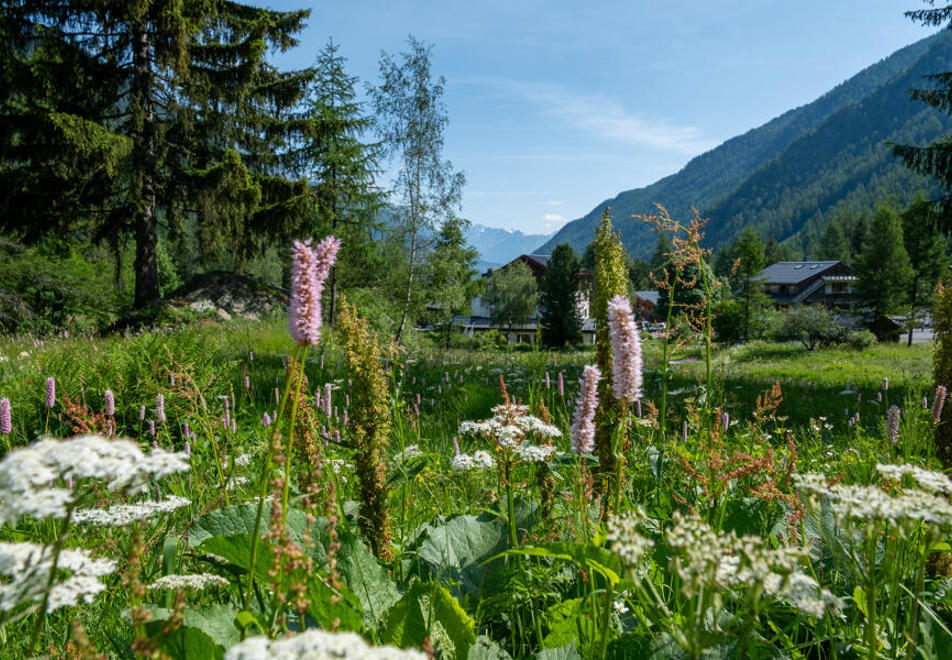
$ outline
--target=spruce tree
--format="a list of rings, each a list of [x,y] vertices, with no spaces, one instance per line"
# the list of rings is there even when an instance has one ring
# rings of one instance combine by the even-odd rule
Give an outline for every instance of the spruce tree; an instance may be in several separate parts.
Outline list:
[[[16,233],[40,234],[68,229],[116,241],[130,235],[136,244],[134,305],[141,307],[160,297],[157,256],[160,219],[179,232],[190,222],[198,229],[201,246],[243,255],[266,239],[288,232],[310,200],[306,185],[286,178],[292,133],[304,126],[290,117],[309,79],[309,72],[280,73],[265,60],[269,49],[286,49],[296,44],[292,36],[302,29],[307,11],[279,12],[234,3],[149,1],[135,3],[70,1],[55,3],[28,0],[2,3],[3,59],[17,63],[0,114],[13,120],[0,131],[0,185],[20,193],[6,198],[0,211],[0,226]],[[22,103],[36,88],[56,85],[80,71],[79,83],[68,84],[35,102]],[[33,114],[29,136],[14,127]],[[63,185],[48,175],[40,187],[35,172],[58,173]],[[45,204],[41,224],[30,211]]]
[[[765,302],[765,296],[763,292],[763,283],[759,276],[765,265],[765,257],[764,244],[760,236],[755,230],[748,228],[735,241],[733,251],[739,260],[736,272],[741,278],[740,296],[743,302],[744,315],[743,332],[744,341],[749,340],[750,334],[751,318]]]
[[[379,145],[364,141],[364,136],[373,126],[372,118],[363,114],[363,106],[356,98],[356,77],[346,75],[344,67],[347,60],[338,54],[339,47],[330,41],[320,53],[315,64],[316,76],[308,98],[307,116],[314,122],[301,150],[317,203],[309,219],[309,233],[321,236],[331,234],[342,239],[341,252],[328,280],[327,315],[332,325],[336,316],[336,299],[338,287],[368,284],[369,275],[380,270],[379,258],[373,247],[373,237],[382,230],[378,219],[384,196],[374,182],[378,171]]]
[[[912,274],[908,282],[907,297],[909,312],[907,323],[908,333],[907,344],[912,345],[913,332],[918,315],[932,306],[934,288],[948,268],[949,261],[943,236],[935,231],[934,206],[923,194],[919,194],[914,202],[902,213],[903,242],[911,264]]]
[[[876,210],[863,250],[857,259],[855,270],[858,277],[858,294],[871,325],[879,324],[890,315],[900,311],[907,298],[908,288],[913,273],[908,254],[904,246],[902,220],[898,210],[885,204]]]
[[[542,344],[549,347],[560,347],[581,342],[581,322],[578,311],[579,271],[579,259],[569,244],[560,244],[553,250],[546,267],[546,271],[539,284],[539,301]]]

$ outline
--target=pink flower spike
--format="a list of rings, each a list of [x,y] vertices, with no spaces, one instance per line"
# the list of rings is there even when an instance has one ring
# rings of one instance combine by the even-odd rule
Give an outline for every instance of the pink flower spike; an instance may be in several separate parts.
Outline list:
[[[586,365],[583,370],[578,397],[576,403],[573,422],[571,429],[571,449],[575,454],[591,453],[594,449],[595,426],[594,419],[597,407],[597,385],[602,376],[597,366],[591,365]]]
[[[46,392],[46,397],[45,406],[50,409],[54,407],[55,403],[55,395],[56,385],[54,377],[48,377],[47,381]]]
[[[640,334],[634,319],[630,301],[626,296],[617,295],[608,302],[608,324],[613,356],[612,390],[615,398],[630,403],[640,398],[642,385],[642,354]]]
[[[0,401],[0,434],[9,435],[12,431],[11,408],[9,398],[2,398]]]
[[[106,416],[115,416],[115,404],[114,395],[111,390],[107,390],[104,392],[105,412]]]
[[[292,251],[291,296],[289,311],[289,331],[296,344],[303,346],[315,346],[319,342],[322,319],[321,297],[323,292],[324,282],[335,262],[337,253],[340,247],[340,241],[332,236],[324,239],[312,250],[310,238],[303,242],[295,240]]]

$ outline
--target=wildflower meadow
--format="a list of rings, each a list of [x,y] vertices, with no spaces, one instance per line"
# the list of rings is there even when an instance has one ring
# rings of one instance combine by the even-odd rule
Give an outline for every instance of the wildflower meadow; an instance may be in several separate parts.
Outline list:
[[[808,355],[789,345],[757,343],[721,349],[712,340],[709,298],[656,337],[641,332],[619,271],[622,248],[609,226],[596,237],[594,350],[547,351],[407,349],[378,336],[345,294],[336,299],[339,316],[333,328],[322,325],[325,281],[342,244],[333,237],[293,244],[290,308],[287,320],[146,330],[96,338],[15,336],[0,339],[0,645],[2,658],[455,658],[468,660],[615,658],[952,658],[952,482],[943,469],[946,386],[933,382],[930,347],[872,347],[860,353],[831,349]],[[681,267],[701,258],[694,228],[676,236]]]

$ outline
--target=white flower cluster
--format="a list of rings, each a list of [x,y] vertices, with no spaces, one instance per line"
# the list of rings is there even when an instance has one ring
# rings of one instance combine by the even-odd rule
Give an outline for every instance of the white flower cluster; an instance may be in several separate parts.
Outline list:
[[[163,513],[167,513],[192,504],[189,499],[176,496],[167,496],[163,501],[150,501],[112,506],[107,508],[92,508],[75,510],[72,520],[77,523],[85,523],[107,527],[120,527],[128,525],[140,520],[151,518]]]
[[[231,647],[225,654],[225,660],[326,660],[341,659],[364,660],[426,660],[427,655],[414,649],[400,649],[390,646],[372,647],[360,636],[352,632],[332,632],[316,629],[310,629],[300,634],[272,641],[263,636],[251,637]]]
[[[547,424],[538,418],[528,414],[529,406],[511,403],[492,407],[493,417],[485,421],[463,421],[458,430],[459,435],[473,434],[495,441],[500,447],[513,450],[518,459],[528,462],[546,462],[556,454],[556,447],[549,445],[534,445],[528,438],[551,439],[561,437],[561,431],[553,425]],[[454,460],[454,466],[458,469],[470,469],[484,467],[480,464],[472,465],[466,460],[471,458],[461,453]],[[456,465],[459,460],[460,468]]]
[[[803,552],[788,548],[767,548],[761,538],[752,536],[738,537],[734,532],[724,533],[715,531],[695,513],[686,516],[676,511],[666,534],[666,542],[675,552],[671,563],[681,579],[682,592],[689,598],[704,590],[747,589],[764,597],[782,600],[792,605],[806,614],[819,617],[828,610],[842,609],[843,602],[816,582],[813,578],[797,569]]]
[[[624,565],[633,568],[639,567],[643,559],[653,545],[653,541],[645,537],[640,533],[639,528],[646,520],[646,515],[640,507],[633,511],[612,517],[608,522],[608,532],[607,539],[612,543],[611,548],[614,553],[618,555]]]
[[[495,463],[491,455],[486,450],[478,450],[472,456],[464,453],[457,454],[452,460],[451,467],[456,470],[462,470],[467,471],[481,469],[490,469],[494,467]]]
[[[830,486],[825,474],[806,473],[794,476],[795,482],[800,491],[809,496],[826,497],[838,519],[849,521],[877,521],[886,522],[894,526],[907,522],[927,522],[945,526],[952,526],[952,505],[944,498],[919,489],[905,489],[897,495],[890,495],[878,486],[851,485],[837,484]],[[885,474],[896,475],[894,471],[887,470]]]
[[[952,481],[943,473],[923,469],[917,466],[907,465],[878,464],[877,469],[882,477],[888,479],[899,482],[907,475],[921,488],[932,493],[941,493],[952,496]]]
[[[149,454],[143,453],[136,442],[126,439],[109,439],[96,435],[85,435],[66,440],[45,438],[27,447],[13,449],[0,463],[0,522],[15,522],[20,516],[27,515],[39,518],[50,516],[63,518],[74,497],[73,490],[52,485],[56,479],[105,479],[107,489],[135,494],[147,491],[153,481],[174,473],[187,471],[190,465],[184,452],[172,453],[156,448]]]
[[[51,547],[27,542],[14,543],[0,542],[0,574],[6,578],[0,582],[0,611],[10,611],[28,603],[41,602],[48,583],[53,553]],[[51,612],[65,606],[75,606],[81,601],[89,603],[106,588],[99,578],[114,572],[117,563],[111,560],[92,558],[87,551],[79,549],[62,549],[57,562],[57,580],[50,589],[46,612]],[[61,576],[61,571],[69,571],[69,575],[65,578]]]
[[[182,575],[174,574],[166,575],[158,579],[148,587],[150,591],[167,590],[176,590],[180,589],[197,591],[213,586],[226,587],[230,584],[228,580],[220,576],[206,573],[200,574],[190,574]]]
[[[402,451],[397,453],[391,460],[391,464],[395,466],[408,462],[413,459],[422,456],[423,452],[419,450],[418,445],[414,444],[406,446]]]
[[[556,446],[550,445],[535,445],[526,443],[516,447],[514,451],[517,456],[522,460],[528,462],[548,462],[557,452]]]

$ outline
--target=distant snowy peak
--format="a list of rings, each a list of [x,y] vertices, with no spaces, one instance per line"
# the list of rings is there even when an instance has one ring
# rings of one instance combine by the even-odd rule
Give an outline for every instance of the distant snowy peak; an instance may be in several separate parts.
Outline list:
[[[480,252],[482,261],[492,264],[504,264],[524,253],[532,253],[555,234],[526,234],[518,230],[503,229],[472,223],[464,233],[468,243]]]

